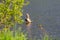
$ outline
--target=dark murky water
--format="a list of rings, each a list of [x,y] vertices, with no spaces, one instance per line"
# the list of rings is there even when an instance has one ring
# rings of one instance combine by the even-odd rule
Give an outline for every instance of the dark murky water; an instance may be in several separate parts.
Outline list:
[[[32,23],[28,28],[25,24],[23,24],[24,30],[28,31],[28,32],[31,37],[35,37],[35,35],[38,39],[40,37],[43,32],[42,33],[43,29],[42,31],[41,28],[40,29],[38,25],[41,25],[39,24],[43,25],[43,28],[48,34],[53,36],[54,37],[60,37],[60,0],[30,0],[30,4],[27,6],[25,8],[23,12],[24,12],[24,17],[22,18],[24,18],[26,13],[29,13],[33,22]]]

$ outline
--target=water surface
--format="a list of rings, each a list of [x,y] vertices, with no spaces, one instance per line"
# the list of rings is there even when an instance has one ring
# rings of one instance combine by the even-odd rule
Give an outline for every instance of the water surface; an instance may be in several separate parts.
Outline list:
[[[28,31],[29,32],[30,31],[30,33],[32,35],[32,37],[35,37],[36,36],[38,39],[41,35],[42,34],[42,30],[40,29],[39,28],[38,25],[40,25],[40,24],[43,25],[43,27],[45,29],[45,31],[47,31],[49,35],[52,35],[53,37],[60,37],[60,0],[30,0],[30,4],[28,6],[24,7],[23,15],[24,14],[23,18],[25,18],[25,14],[28,13],[30,14],[31,19],[33,21],[30,27],[30,29],[26,29],[26,31]],[[24,30],[25,28],[29,28],[29,27],[26,26],[26,25],[23,25],[24,28]],[[29,31],[28,30],[29,30]]]

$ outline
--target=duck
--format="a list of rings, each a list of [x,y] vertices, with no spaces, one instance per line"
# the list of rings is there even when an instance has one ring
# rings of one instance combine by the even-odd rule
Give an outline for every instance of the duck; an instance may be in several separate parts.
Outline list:
[[[27,12],[26,15],[26,20],[25,18],[26,23],[31,23],[32,22],[30,18],[30,16]]]

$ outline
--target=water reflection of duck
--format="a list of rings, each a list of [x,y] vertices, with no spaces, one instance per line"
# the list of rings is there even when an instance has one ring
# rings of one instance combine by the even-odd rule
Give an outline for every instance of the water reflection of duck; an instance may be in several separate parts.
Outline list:
[[[28,13],[26,15],[26,20],[25,18],[26,23],[31,23],[32,22]]]

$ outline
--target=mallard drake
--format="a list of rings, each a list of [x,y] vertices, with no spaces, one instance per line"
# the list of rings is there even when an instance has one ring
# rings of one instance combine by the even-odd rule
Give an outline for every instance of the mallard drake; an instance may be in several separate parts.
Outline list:
[[[26,15],[26,19],[24,20],[28,23],[31,23],[32,22],[28,13]]]

